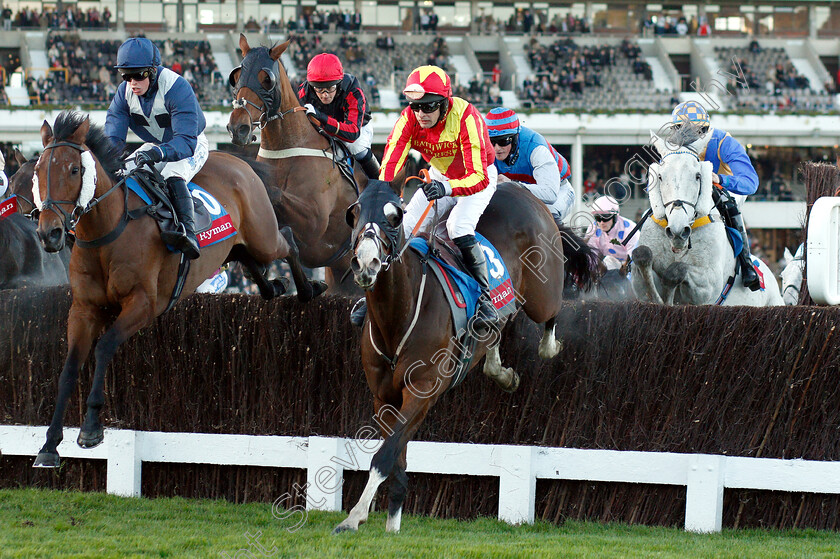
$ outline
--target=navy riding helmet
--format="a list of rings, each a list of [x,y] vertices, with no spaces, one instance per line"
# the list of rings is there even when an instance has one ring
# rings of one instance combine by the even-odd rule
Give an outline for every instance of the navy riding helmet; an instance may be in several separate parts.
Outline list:
[[[126,40],[119,48],[117,55],[117,63],[115,68],[121,70],[135,69],[140,70],[148,69],[153,82],[158,68],[161,63],[161,57],[158,47],[148,39],[144,37],[134,37]]]

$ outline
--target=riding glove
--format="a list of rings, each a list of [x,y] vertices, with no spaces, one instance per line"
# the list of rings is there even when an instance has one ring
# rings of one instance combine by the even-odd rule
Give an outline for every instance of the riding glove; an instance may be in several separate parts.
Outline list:
[[[155,147],[142,151],[137,152],[135,155],[135,165],[139,167],[156,163],[162,161],[164,156],[162,150],[156,146]]]
[[[436,200],[448,195],[452,192],[451,188],[448,184],[438,180],[432,180],[428,183],[423,183],[422,188],[427,199],[431,201]]]
[[[316,125],[321,124],[326,124],[328,117],[326,114],[317,109],[311,104],[305,104],[304,106],[306,109],[306,114],[312,123]]]

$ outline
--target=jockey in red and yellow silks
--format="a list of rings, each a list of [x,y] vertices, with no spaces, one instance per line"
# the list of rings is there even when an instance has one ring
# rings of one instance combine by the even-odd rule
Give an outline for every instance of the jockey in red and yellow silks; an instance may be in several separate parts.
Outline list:
[[[488,186],[487,168],[493,165],[495,156],[484,120],[476,108],[461,98],[453,97],[447,115],[434,127],[427,129],[421,127],[411,107],[404,109],[387,141],[380,176],[381,180],[390,181],[403,166],[410,148],[414,149],[438,172],[448,178],[452,189],[451,196],[467,196],[479,192]]]
[[[410,149],[416,149],[430,165],[431,181],[418,188],[404,211],[403,226],[407,234],[412,231],[431,200],[436,200],[439,214],[445,216],[447,232],[462,254],[465,266],[478,284],[481,291],[473,325],[478,328],[494,327],[500,319],[489,294],[489,279],[484,253],[475,236],[475,227],[495,192],[498,174],[493,164],[495,156],[484,120],[478,110],[465,100],[452,96],[451,81],[445,71],[436,66],[421,66],[410,73],[404,92],[410,104],[402,113],[388,139],[380,172],[380,180],[391,181],[403,167]],[[365,307],[358,303],[350,321],[359,326],[363,323]]]

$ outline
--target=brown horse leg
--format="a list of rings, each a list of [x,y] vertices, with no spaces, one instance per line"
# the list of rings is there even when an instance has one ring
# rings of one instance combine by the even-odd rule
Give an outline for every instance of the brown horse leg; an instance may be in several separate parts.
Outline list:
[[[32,467],[60,467],[60,458],[57,452],[57,447],[63,439],[63,423],[64,415],[69,398],[76,385],[79,368],[88,356],[92,342],[102,328],[102,320],[99,314],[88,308],[83,308],[79,305],[72,305],[68,319],[68,354],[62,371],[60,375],[56,406],[50,426],[47,432],[47,440],[37,456]]]
[[[359,525],[367,520],[371,504],[379,487],[395,470],[400,456],[405,453],[407,443],[414,435],[431,408],[445,388],[436,389],[435,383],[438,379],[436,368],[430,367],[423,371],[416,369],[413,376],[418,380],[412,383],[412,389],[403,388],[403,403],[399,411],[401,417],[392,434],[386,437],[382,446],[372,459],[368,481],[358,502],[351,510],[347,518],[334,529],[333,534],[345,531],[356,531]],[[404,368],[398,368],[394,373],[396,378],[402,378],[405,372]],[[417,396],[429,393],[429,397]]]
[[[122,299],[120,313],[110,328],[105,331],[95,346],[94,353],[96,366],[92,386],[87,402],[87,413],[81,428],[77,443],[82,448],[92,448],[98,445],[103,441],[104,433],[99,417],[100,411],[104,403],[104,388],[105,372],[117,349],[121,344],[154,319],[154,310],[146,292],[140,288],[135,288],[128,297]]]
[[[407,462],[406,457],[406,448],[400,455],[394,468],[391,474],[389,489],[389,496],[388,515],[386,523],[386,532],[399,532],[401,523],[401,517],[403,505],[406,497],[408,485],[408,477],[406,471]]]
[[[292,230],[288,225],[279,229],[289,248],[286,260],[291,270],[292,275],[297,291],[297,299],[302,302],[307,302],[313,299],[327,290],[327,284],[323,282],[315,280],[310,281],[303,270],[302,264],[299,259],[299,250],[294,237]]]

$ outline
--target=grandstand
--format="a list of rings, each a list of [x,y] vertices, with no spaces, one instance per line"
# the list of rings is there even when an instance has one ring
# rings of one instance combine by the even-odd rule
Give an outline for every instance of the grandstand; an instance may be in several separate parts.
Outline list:
[[[805,198],[797,168],[803,160],[834,160],[840,139],[835,122],[840,63],[840,9],[827,2],[778,2],[768,7],[722,2],[718,6],[578,3],[563,6],[535,3],[529,8],[497,2],[439,2],[422,6],[401,2],[319,4],[255,2],[176,4],[122,0],[85,3],[59,11],[50,4],[6,2],[0,39],[0,130],[6,147],[21,145],[29,156],[39,149],[39,124],[60,108],[80,106],[101,123],[118,78],[112,64],[119,43],[130,35],[143,33],[159,45],[166,65],[185,76],[193,86],[207,115],[210,146],[228,150],[227,120],[231,97],[226,76],[239,61],[238,32],[246,32],[252,44],[267,44],[290,37],[294,40],[282,59],[293,82],[303,80],[308,59],[320,52],[334,52],[361,83],[374,114],[375,146],[379,152],[404,101],[400,91],[406,76],[417,65],[433,63],[448,69],[457,93],[485,110],[500,104],[518,109],[525,124],[544,134],[571,163],[576,192],[598,192],[609,178],[624,175],[623,165],[667,118],[674,103],[695,98],[709,108],[714,122],[747,145],[762,182],[754,200],[764,199],[760,210],[746,210],[751,226],[776,230],[798,230],[801,209],[784,200]],[[633,197],[627,204],[630,217],[645,203],[643,189],[628,185]]]

